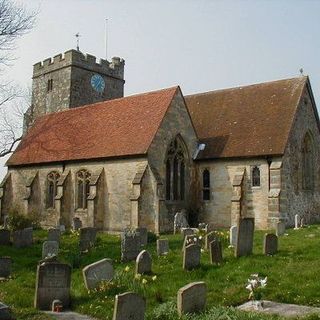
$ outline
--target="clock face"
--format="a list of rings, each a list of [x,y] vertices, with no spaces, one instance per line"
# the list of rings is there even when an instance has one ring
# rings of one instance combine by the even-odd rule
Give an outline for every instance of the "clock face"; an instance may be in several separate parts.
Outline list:
[[[96,74],[91,77],[91,85],[96,92],[102,93],[104,91],[105,87],[105,82],[101,75],[97,74]]]

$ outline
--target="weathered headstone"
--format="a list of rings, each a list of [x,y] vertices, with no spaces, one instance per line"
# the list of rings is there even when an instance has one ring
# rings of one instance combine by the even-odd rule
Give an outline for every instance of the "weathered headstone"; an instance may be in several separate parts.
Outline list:
[[[0,245],[10,245],[10,231],[5,229],[0,229]]]
[[[277,236],[281,236],[284,235],[286,226],[285,223],[286,222],[280,221],[276,223],[276,234]]]
[[[238,226],[236,225],[232,226],[231,225],[230,232],[230,245],[235,247],[237,242],[237,240]]]
[[[196,229],[192,228],[181,228],[181,233],[184,240],[185,238],[185,237],[190,235],[194,235],[196,231]]]
[[[145,300],[137,294],[132,292],[127,292],[127,293],[116,295],[114,311],[112,320],[144,320],[146,304]]]
[[[195,244],[191,244],[186,247],[183,253],[183,269],[187,270],[191,270],[195,268],[199,267],[200,263],[201,253],[201,248],[200,246]]]
[[[11,273],[12,259],[9,257],[0,257],[0,278],[5,278],[9,277]]]
[[[179,212],[176,213],[174,217],[174,234],[175,234],[181,230],[181,228],[188,228],[189,226],[188,221],[187,223],[186,213],[186,209],[185,211],[184,209]]]
[[[294,229],[299,229],[300,217],[297,213],[295,216],[295,225]]]
[[[235,250],[235,256],[237,257],[244,256],[252,254],[253,247],[254,227],[254,218],[241,218],[239,222],[237,237],[237,242]]]
[[[305,218],[301,218],[300,225],[301,228],[305,227]]]
[[[144,250],[140,252],[136,259],[136,274],[150,274],[152,271],[152,259],[150,254],[145,250]]]
[[[278,250],[278,237],[274,234],[265,234],[264,238],[264,242],[263,253],[266,255],[274,255]]]
[[[217,234],[213,231],[211,232],[207,234],[206,233],[205,240],[205,249],[209,250],[209,246],[211,242],[217,238]]]
[[[201,242],[198,236],[196,235],[186,235],[184,239],[183,245],[182,248],[182,252],[185,248],[185,247],[191,244],[196,244],[200,246],[201,248]]]
[[[6,305],[0,302],[0,320],[8,320],[15,319],[11,316],[10,309],[7,305]]]
[[[73,217],[73,230],[78,230],[82,228],[82,222],[80,218],[79,217],[75,217],[74,219]]]
[[[158,256],[162,255],[166,255],[169,251],[169,243],[168,239],[158,239],[157,242],[157,252]]]
[[[141,250],[141,240],[140,233],[138,233],[132,230],[126,229],[121,235],[121,260],[124,261],[128,261],[135,260]]]
[[[103,281],[110,281],[112,280],[114,275],[114,271],[112,263],[112,260],[106,258],[91,264],[85,267],[82,271],[86,288],[90,290],[94,289],[98,287],[100,282]]]
[[[80,229],[80,236],[79,247],[80,251],[86,251],[93,247],[95,247],[94,246],[96,239],[97,229],[92,227],[86,227]]]
[[[64,308],[68,308],[70,304],[70,294],[71,272],[71,267],[67,264],[61,263],[56,260],[51,260],[53,261],[44,262],[37,266],[36,291],[34,304],[35,308],[42,310],[50,310],[53,300],[61,300]]]
[[[59,247],[59,243],[56,241],[46,241],[43,243],[42,250],[42,259],[46,258],[47,257],[57,256],[58,255]]]
[[[210,257],[210,262],[213,264],[220,264],[223,262],[222,251],[222,245],[220,240],[218,239],[216,239],[211,242],[210,243],[209,247]]]
[[[55,241],[59,243],[60,241],[60,236],[61,234],[60,229],[54,228],[52,228],[48,230],[48,241]]]
[[[57,227],[59,228],[61,233],[64,233],[66,230],[65,225],[62,224]]]
[[[13,234],[13,244],[16,248],[20,248],[32,246],[33,240],[33,229],[31,228],[24,228],[26,229],[14,231]]]
[[[177,295],[177,305],[178,313],[180,317],[185,314],[197,313],[204,311],[206,303],[207,293],[207,288],[205,282],[193,282],[179,289]]]
[[[143,227],[138,227],[140,228],[136,228],[136,232],[139,233],[140,233],[141,242],[141,246],[146,246],[148,242],[148,232],[147,228]]]

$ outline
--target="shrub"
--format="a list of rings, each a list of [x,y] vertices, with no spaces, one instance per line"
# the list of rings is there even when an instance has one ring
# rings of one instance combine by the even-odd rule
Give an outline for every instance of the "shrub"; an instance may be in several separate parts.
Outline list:
[[[33,222],[32,218],[23,214],[21,214],[19,208],[16,206],[9,211],[8,220],[8,228],[13,231],[17,230],[21,230],[25,228],[31,227],[33,226]]]
[[[156,242],[158,237],[157,236],[155,233],[151,232],[148,231],[147,236],[147,241],[148,243],[152,243]]]

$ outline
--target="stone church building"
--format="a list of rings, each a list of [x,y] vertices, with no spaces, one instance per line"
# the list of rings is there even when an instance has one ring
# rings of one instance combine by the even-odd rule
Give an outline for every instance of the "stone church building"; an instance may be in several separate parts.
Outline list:
[[[70,227],[73,218],[79,217],[84,225],[112,232],[122,231],[126,227],[143,226],[156,233],[172,231],[175,212],[186,208],[190,225],[205,222],[214,228],[229,227],[241,217],[254,217],[257,229],[272,228],[277,221],[285,221],[288,227],[294,224],[294,215],[298,214],[308,222],[318,221],[320,210],[320,150],[319,119],[308,76],[184,96],[179,86],[156,91],[124,97],[124,60],[117,58],[97,63],[95,57],[72,50],[34,65],[32,106],[25,114],[25,136],[7,162],[8,172],[0,186],[0,216],[2,220],[14,206],[26,214],[37,214],[46,228],[60,223]]]

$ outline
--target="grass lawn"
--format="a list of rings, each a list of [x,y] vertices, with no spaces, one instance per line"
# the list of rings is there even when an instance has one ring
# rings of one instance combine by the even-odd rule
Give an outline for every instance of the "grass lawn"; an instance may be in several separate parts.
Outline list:
[[[264,291],[264,299],[280,302],[299,304],[320,307],[320,282],[317,277],[320,267],[320,225],[316,225],[300,230],[289,229],[286,235],[279,238],[279,253],[272,257],[262,255],[262,241],[264,232],[255,232],[254,254],[249,257],[234,258],[232,249],[224,245],[224,264],[220,266],[212,266],[209,262],[209,256],[207,252],[202,253],[201,262],[201,267],[192,271],[182,271],[182,235],[168,235],[160,237],[169,238],[170,252],[167,256],[157,257],[155,243],[148,244],[147,250],[153,255],[153,275],[134,279],[134,262],[126,263],[120,263],[120,237],[103,234],[98,235],[96,247],[89,252],[80,256],[77,250],[78,236],[74,234],[66,234],[62,236],[59,256],[60,260],[73,265],[72,280],[72,309],[77,312],[91,315],[99,319],[112,319],[115,294],[131,290],[142,294],[147,300],[147,320],[172,320],[178,318],[175,309],[176,295],[179,288],[193,281],[205,281],[208,287],[207,310],[206,314],[183,318],[200,320],[211,319],[283,319],[275,316],[265,316],[237,311],[233,307],[247,301],[248,291],[244,288],[251,273],[258,273],[262,276],[268,276],[268,284]],[[50,319],[33,308],[33,302],[35,290],[36,266],[41,257],[42,243],[46,238],[48,232],[41,230],[35,232],[35,243],[32,248],[18,249],[11,247],[0,246],[0,256],[11,256],[14,260],[12,279],[0,283],[0,300],[13,308],[14,313],[17,319]],[[85,289],[81,271],[83,267],[103,258],[113,258],[116,276],[113,282],[103,284],[100,291],[89,292]],[[320,319],[320,316],[311,316],[303,319]],[[155,274],[157,279],[152,280]]]

